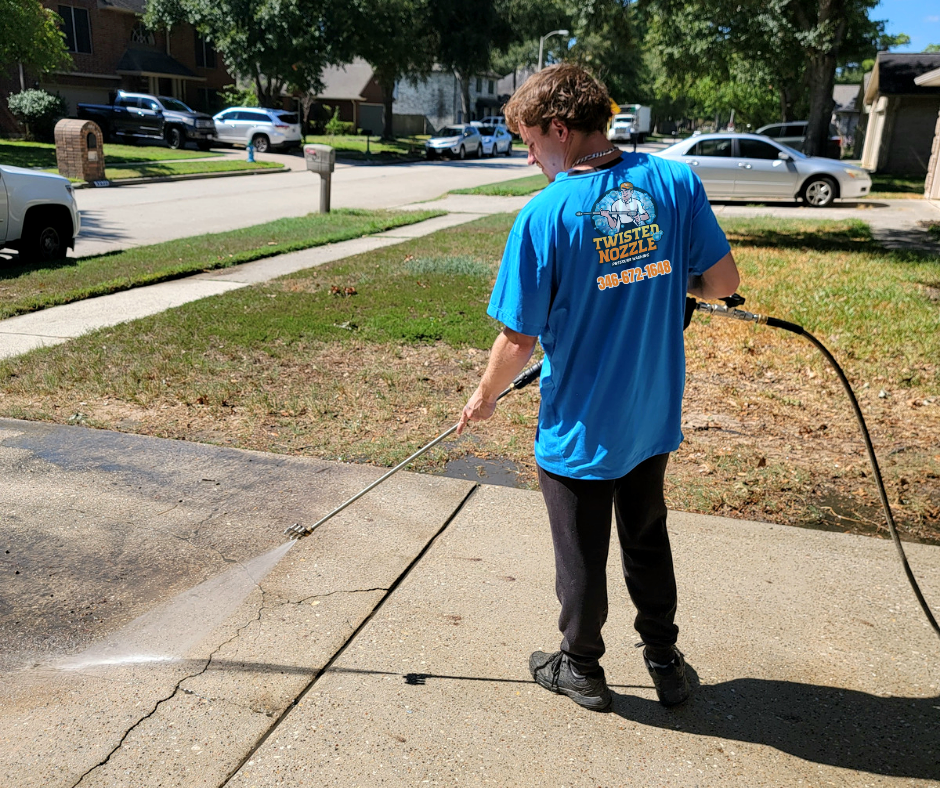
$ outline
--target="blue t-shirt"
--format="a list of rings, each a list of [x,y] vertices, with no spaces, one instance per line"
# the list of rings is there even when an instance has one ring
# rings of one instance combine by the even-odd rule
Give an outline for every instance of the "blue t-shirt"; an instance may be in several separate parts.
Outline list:
[[[517,332],[538,337],[546,355],[541,374],[541,403],[534,455],[542,468],[562,476],[585,479],[616,479],[650,457],[675,450],[681,442],[681,407],[685,377],[683,322],[688,276],[704,272],[731,251],[712,211],[700,180],[687,165],[644,154],[632,154],[610,167],[586,173],[561,174],[520,212],[511,230],[487,313]]]

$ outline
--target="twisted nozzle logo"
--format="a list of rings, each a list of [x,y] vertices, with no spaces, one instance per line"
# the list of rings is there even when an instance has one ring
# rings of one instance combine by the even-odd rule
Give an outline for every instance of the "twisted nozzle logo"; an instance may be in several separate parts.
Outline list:
[[[651,195],[628,181],[623,181],[618,187],[603,194],[594,204],[590,212],[578,212],[577,216],[589,216],[596,231],[601,236],[593,240],[601,263],[624,261],[644,257],[657,248],[657,243],[662,236],[662,231],[656,222],[657,206]]]

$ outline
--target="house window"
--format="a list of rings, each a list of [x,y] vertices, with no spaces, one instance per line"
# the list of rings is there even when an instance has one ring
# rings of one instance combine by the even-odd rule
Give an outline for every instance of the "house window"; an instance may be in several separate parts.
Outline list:
[[[195,37],[195,54],[196,66],[210,69],[216,67],[216,55],[215,51],[209,43],[203,38],[197,34]]]
[[[476,81],[476,92],[478,93],[482,93],[482,78],[477,78]]]
[[[82,8],[60,5],[58,8],[58,12],[63,21],[62,27],[66,41],[67,51],[74,53],[91,53],[91,41],[88,11]]]
[[[488,83],[488,93],[491,95],[495,93],[495,81],[493,80],[489,80]]]
[[[154,33],[150,30],[141,22],[139,22],[133,27],[131,34],[131,43],[153,46],[155,45],[155,40]]]

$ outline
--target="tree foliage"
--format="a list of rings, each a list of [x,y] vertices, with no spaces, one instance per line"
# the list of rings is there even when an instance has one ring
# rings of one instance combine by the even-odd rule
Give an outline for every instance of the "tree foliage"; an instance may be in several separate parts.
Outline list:
[[[283,89],[305,91],[322,87],[321,76],[324,66],[350,60],[354,50],[354,35],[357,25],[364,23],[359,5],[343,0],[198,0],[148,0],[146,20],[147,25],[169,27],[181,21],[189,22],[221,55],[229,69],[236,75],[252,82],[259,100],[268,107],[278,103]]]
[[[832,88],[838,65],[873,57],[879,46],[887,43],[883,23],[869,19],[878,0],[641,0],[650,21],[650,42],[657,51],[668,74],[674,79],[710,76],[716,84],[733,79],[745,70],[764,90],[778,99],[781,120],[791,120],[794,114],[808,114],[809,123],[805,149],[810,153],[824,150],[833,103]]]
[[[26,68],[44,72],[66,67],[72,62],[66,48],[64,36],[59,27],[61,20],[58,15],[42,6],[39,0],[0,0],[0,72],[5,72],[10,66],[20,63]]]

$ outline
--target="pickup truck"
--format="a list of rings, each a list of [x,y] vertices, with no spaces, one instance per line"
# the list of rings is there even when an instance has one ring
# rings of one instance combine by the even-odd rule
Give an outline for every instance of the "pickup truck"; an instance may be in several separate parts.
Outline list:
[[[106,138],[116,141],[149,140],[163,140],[173,149],[183,148],[188,141],[194,141],[200,150],[208,150],[215,140],[216,130],[212,116],[194,111],[181,101],[172,97],[117,91],[111,95],[112,104],[102,105],[78,103],[77,108],[78,119],[93,121],[99,125]]]
[[[21,259],[31,262],[42,262],[60,259],[66,256],[67,248],[74,247],[74,240],[80,229],[80,218],[72,187],[68,179],[57,175],[16,167],[0,165],[0,248],[13,248],[19,251]]]

